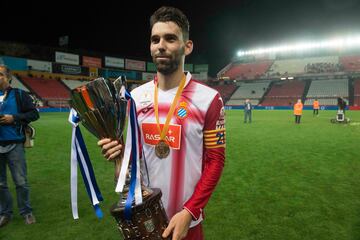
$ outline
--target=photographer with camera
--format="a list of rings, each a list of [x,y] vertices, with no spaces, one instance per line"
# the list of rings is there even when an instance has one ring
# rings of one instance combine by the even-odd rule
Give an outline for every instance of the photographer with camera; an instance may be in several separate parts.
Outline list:
[[[16,88],[12,88],[10,84],[12,79],[9,68],[4,65],[0,65],[0,227],[5,226],[11,219],[13,214],[12,199],[7,183],[6,168],[7,164],[9,168],[16,188],[17,201],[19,212],[24,218],[26,224],[31,224],[35,223],[35,219],[32,213],[32,209],[30,205],[29,194],[29,188],[27,180],[27,171],[24,147],[25,138],[24,127],[29,123],[38,119],[39,115],[37,110],[33,104],[31,97],[26,92]]]

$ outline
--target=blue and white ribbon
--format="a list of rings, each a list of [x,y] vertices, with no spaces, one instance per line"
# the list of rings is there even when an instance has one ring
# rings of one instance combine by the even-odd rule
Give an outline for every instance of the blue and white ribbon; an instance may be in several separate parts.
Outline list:
[[[101,193],[97,184],[95,176],[91,162],[80,130],[79,125],[80,120],[77,113],[74,109],[70,109],[69,120],[73,127],[72,133],[71,154],[71,195],[72,213],[74,219],[78,219],[77,192],[77,164],[79,166],[87,192],[95,211],[97,217],[100,219],[104,216],[103,215],[98,202],[103,200]]]
[[[128,196],[125,205],[125,218],[129,220],[131,219],[131,209],[132,203],[135,197],[135,204],[138,205],[142,203],[142,197],[140,175],[140,160],[141,156],[140,137],[140,132],[138,123],[137,119],[137,115],[135,102],[132,98],[130,93],[126,92],[125,94],[126,100],[128,100],[130,105],[129,112],[129,118],[127,131],[127,135],[123,160],[115,192],[123,192],[125,184],[129,163],[131,158],[131,174]]]

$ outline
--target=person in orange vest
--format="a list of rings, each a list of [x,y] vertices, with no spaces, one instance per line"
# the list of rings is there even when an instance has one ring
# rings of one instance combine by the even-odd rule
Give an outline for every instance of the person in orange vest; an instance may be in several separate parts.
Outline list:
[[[316,98],[313,103],[313,116],[316,116],[314,115],[318,116],[319,108],[319,102]]]
[[[300,124],[300,121],[302,113],[303,105],[301,101],[301,99],[298,99],[297,103],[294,106],[294,107],[295,123],[298,124]]]

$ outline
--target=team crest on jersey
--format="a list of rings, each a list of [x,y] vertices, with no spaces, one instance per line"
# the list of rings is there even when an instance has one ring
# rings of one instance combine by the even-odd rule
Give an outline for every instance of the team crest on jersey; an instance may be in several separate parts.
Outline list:
[[[189,111],[187,105],[187,103],[183,101],[184,102],[180,102],[179,106],[176,111],[176,114],[177,118],[182,119],[186,119],[184,118],[188,117]]]

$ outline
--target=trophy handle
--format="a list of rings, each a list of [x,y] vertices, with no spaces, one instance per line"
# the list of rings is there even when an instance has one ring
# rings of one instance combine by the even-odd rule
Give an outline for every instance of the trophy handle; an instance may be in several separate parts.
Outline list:
[[[120,155],[116,157],[114,161],[115,165],[115,176],[114,174],[115,179],[113,180],[115,180],[115,184],[116,184],[120,174],[121,166],[122,161],[124,157],[124,150],[125,146],[124,143],[124,139],[122,136],[119,142],[123,147],[123,149],[121,151]]]
[[[124,140],[122,136],[119,142],[123,147],[123,148],[119,156],[114,159],[114,163],[115,171],[114,178],[115,184],[117,183],[121,169],[121,164],[123,159],[124,153]]]
[[[114,162],[115,166],[114,181],[116,185],[120,172],[121,168],[121,162],[122,158],[118,157],[119,158],[116,158]]]

